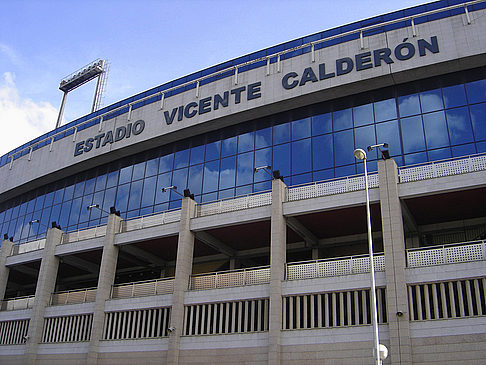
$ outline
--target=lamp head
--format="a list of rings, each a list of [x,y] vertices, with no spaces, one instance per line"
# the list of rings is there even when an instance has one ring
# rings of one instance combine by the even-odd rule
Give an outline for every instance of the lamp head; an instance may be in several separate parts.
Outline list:
[[[367,158],[366,153],[363,149],[359,148],[357,149],[355,149],[353,153],[355,158],[361,160],[363,160]]]

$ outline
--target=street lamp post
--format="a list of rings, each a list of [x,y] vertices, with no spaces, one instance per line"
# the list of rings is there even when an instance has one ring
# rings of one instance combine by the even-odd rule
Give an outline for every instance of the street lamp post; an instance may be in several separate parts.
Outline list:
[[[378,327],[377,312],[376,289],[375,274],[373,252],[372,239],[371,220],[370,213],[369,190],[367,168],[367,157],[366,152],[362,149],[359,148],[354,150],[354,157],[364,162],[364,172],[365,182],[366,198],[367,220],[368,239],[371,279],[371,302],[372,308],[371,312],[374,341],[374,363],[377,365],[381,365],[380,353],[380,349]]]

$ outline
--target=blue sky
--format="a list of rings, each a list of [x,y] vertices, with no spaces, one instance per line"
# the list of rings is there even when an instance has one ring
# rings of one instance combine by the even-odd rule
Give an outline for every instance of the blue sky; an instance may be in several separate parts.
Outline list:
[[[61,79],[97,58],[108,59],[111,64],[104,101],[105,106],[168,81],[233,58],[296,38],[377,15],[424,3],[416,0],[390,0],[386,1],[348,0],[339,2],[328,0],[275,0],[260,1],[186,0],[180,1],[156,0],[0,0],[0,151],[0,155],[54,128],[63,93],[58,88]],[[95,86],[94,81],[69,93],[64,116],[66,123],[90,112]]]

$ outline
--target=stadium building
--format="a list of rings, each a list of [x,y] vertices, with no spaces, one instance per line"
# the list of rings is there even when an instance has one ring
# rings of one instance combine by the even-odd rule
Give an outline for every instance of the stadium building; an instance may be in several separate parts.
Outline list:
[[[379,336],[390,352],[383,364],[484,364],[486,356],[486,41],[486,1],[443,0],[367,19],[280,44],[177,79],[94,112],[35,139],[0,158],[0,231],[3,236],[0,259],[0,364],[373,364],[372,308],[364,168],[365,161],[354,158],[353,150],[373,146],[367,155]]]

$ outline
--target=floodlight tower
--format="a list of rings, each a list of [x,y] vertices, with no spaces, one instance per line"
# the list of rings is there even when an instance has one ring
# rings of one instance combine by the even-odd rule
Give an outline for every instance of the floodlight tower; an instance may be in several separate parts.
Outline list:
[[[97,59],[62,79],[59,88],[64,93],[56,125],[56,129],[60,126],[68,93],[80,86],[96,78],[98,78],[91,112],[98,110],[101,104],[101,101],[106,83],[107,74],[109,67],[109,63],[105,60]]]

